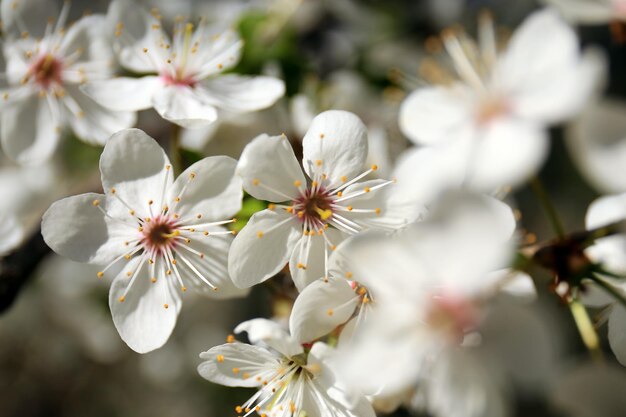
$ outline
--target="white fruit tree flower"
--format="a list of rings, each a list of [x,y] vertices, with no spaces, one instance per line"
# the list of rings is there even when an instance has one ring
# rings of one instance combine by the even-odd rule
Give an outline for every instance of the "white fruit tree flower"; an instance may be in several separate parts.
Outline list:
[[[377,179],[363,180],[367,176],[378,169],[376,164],[364,169],[368,146],[365,127],[358,117],[349,112],[332,110],[321,113],[313,121],[303,140],[303,172],[286,137],[262,135],[256,138],[243,150],[236,172],[242,177],[244,189],[255,198],[271,202],[267,209],[253,215],[249,222],[236,237],[229,255],[229,270],[235,284],[243,288],[255,285],[273,276],[288,262],[295,285],[301,290],[314,280],[328,276],[327,265],[329,255],[344,238],[369,228],[393,230],[407,223],[402,209],[393,206],[382,189],[394,183],[390,180]]]
[[[178,20],[174,28],[172,41],[164,31],[158,11],[154,10],[150,13],[130,1],[116,0],[111,3],[108,13],[108,18],[121,66],[143,75],[139,78],[123,77],[85,85],[85,91],[98,102],[110,109],[136,111],[153,108],[166,120],[187,128],[198,128],[214,122],[218,117],[218,109],[235,112],[245,112],[259,110],[270,106],[284,94],[285,89],[283,81],[269,76],[245,76],[221,73],[233,68],[239,61],[243,42],[236,32],[208,26],[202,19],[196,28],[193,23]]]
[[[233,285],[228,275],[226,261],[232,233],[223,226],[234,221],[232,217],[241,207],[241,180],[234,175],[236,161],[224,156],[209,157],[195,163],[175,179],[167,156],[156,142],[140,130],[128,129],[115,134],[107,143],[100,160],[100,167],[104,194],[89,193],[65,198],[53,204],[43,216],[42,233],[45,241],[54,251],[75,261],[105,266],[97,274],[101,279],[110,269],[115,275],[109,294],[109,304],[116,327],[124,341],[135,351],[144,353],[162,346],[168,339],[175,325],[182,302],[182,296],[189,286],[211,297],[222,298],[241,296],[246,293]]]
[[[515,32],[505,50],[499,51],[492,22],[488,17],[481,18],[478,46],[465,35],[450,30],[443,33],[443,44],[450,57],[458,78],[441,68],[429,68],[433,79],[448,80],[444,85],[433,85],[418,89],[409,95],[402,104],[399,117],[400,126],[405,135],[418,145],[438,146],[450,153],[465,177],[465,183],[482,191],[508,185],[518,185],[536,172],[547,156],[549,144],[546,129],[549,125],[567,120],[580,110],[597,85],[602,66],[597,56],[590,54],[581,54],[576,33],[552,10],[547,9],[536,12],[527,18]]]
[[[241,323],[235,330],[236,333],[247,332],[251,345],[235,341],[232,337],[229,343],[214,347],[199,356],[205,360],[197,369],[201,376],[212,382],[233,387],[254,387],[259,389],[247,402],[235,408],[238,414],[247,416],[255,412],[264,417],[281,417],[305,415],[309,417],[374,417],[375,413],[370,403],[362,396],[356,399],[350,399],[336,377],[332,362],[333,349],[321,341],[303,346],[293,338],[278,324],[269,320],[258,318]]]
[[[105,18],[101,15],[85,16],[65,29],[70,2],[65,3],[55,23],[49,21],[29,22],[31,27],[36,23],[41,29],[46,28],[41,37],[32,36],[21,14],[23,8],[43,6],[48,2],[37,0],[3,0],[0,6],[4,24],[8,29],[3,40],[3,51],[6,64],[6,84],[0,91],[0,137],[3,151],[12,159],[23,164],[38,164],[50,158],[57,147],[61,133],[65,127],[70,127],[76,136],[90,143],[103,144],[110,135],[135,123],[134,113],[106,109],[81,92],[80,86],[86,82],[111,78],[116,67],[110,44],[105,33]]]

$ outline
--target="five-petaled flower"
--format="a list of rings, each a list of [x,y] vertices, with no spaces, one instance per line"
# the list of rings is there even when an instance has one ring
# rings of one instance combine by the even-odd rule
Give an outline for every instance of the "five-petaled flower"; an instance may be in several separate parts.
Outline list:
[[[192,23],[179,20],[175,23],[172,42],[163,30],[161,18],[156,9],[149,13],[133,2],[120,0],[112,2],[107,16],[113,28],[120,62],[127,69],[142,74],[150,74],[139,78],[121,77],[115,79],[91,83],[85,86],[85,91],[103,105],[112,109],[132,111],[144,110],[152,107],[165,119],[187,128],[198,128],[214,122],[218,116],[217,109],[238,112],[254,111],[268,107],[284,95],[284,84],[282,80],[267,76],[241,76],[233,74],[223,75],[221,73],[234,67],[240,59],[242,41],[236,32],[229,30],[223,32],[209,26],[205,21],[201,21],[196,29]]]
[[[77,261],[106,266],[97,274],[100,278],[111,269],[116,275],[109,294],[109,303],[115,324],[122,338],[135,351],[142,353],[156,349],[166,342],[175,325],[182,301],[181,295],[191,286],[209,296],[224,298],[245,295],[243,291],[233,285],[228,275],[226,261],[232,233],[223,226],[236,220],[231,217],[241,208],[241,180],[234,175],[236,163],[233,159],[223,156],[208,157],[192,165],[175,180],[167,156],[155,141],[140,130],[130,129],[119,132],[108,140],[100,160],[100,167],[105,195],[89,193],[63,199],[53,204],[43,216],[42,233],[47,244],[56,252]]]
[[[547,155],[549,144],[545,127],[551,124],[561,122],[575,115],[587,101],[597,84],[602,64],[593,54],[581,54],[575,32],[552,10],[548,9],[533,13],[513,35],[505,51],[498,51],[493,24],[487,14],[480,21],[480,48],[463,35],[450,30],[443,33],[443,44],[451,59],[459,79],[430,61],[424,61],[422,74],[435,83],[440,82],[444,84],[417,89],[403,102],[399,117],[400,127],[407,137],[419,145],[437,146],[453,157],[454,170],[464,177],[464,183],[483,191],[509,185],[518,185],[536,172]]]
[[[199,374],[211,382],[234,387],[257,387],[258,391],[247,402],[235,408],[238,414],[247,416],[255,412],[264,417],[276,417],[299,416],[303,412],[310,417],[375,417],[371,404],[362,396],[350,398],[336,378],[331,358],[334,351],[322,341],[306,345],[306,349],[277,324],[269,320],[259,318],[242,323],[235,329],[235,333],[246,332],[253,345],[236,342],[232,336],[229,343],[217,346],[199,355],[205,361],[198,366]]]
[[[103,144],[110,135],[135,123],[135,118],[132,113],[108,110],[84,94],[79,87],[85,82],[110,78],[115,68],[112,51],[105,35],[105,20],[103,15],[85,16],[65,30],[65,26],[70,2],[66,2],[55,24],[50,21],[42,38],[33,37],[26,31],[18,37],[9,30],[3,46],[6,63],[6,79],[9,85],[0,92],[1,132],[2,149],[11,159],[24,164],[37,164],[49,158],[56,149],[63,127],[69,126],[78,137],[88,142]],[[34,1],[11,1],[10,8],[2,1],[3,18],[8,26],[15,20],[22,22],[21,8],[30,5],[39,5],[44,2]],[[9,10],[14,13],[7,16]]]
[[[243,150],[236,172],[243,178],[243,188],[255,198],[272,202],[267,209],[255,214],[235,239],[229,255],[229,270],[235,284],[244,288],[257,284],[273,276],[289,261],[291,274],[297,287],[301,290],[315,279],[328,276],[327,265],[329,254],[346,237],[368,228],[392,230],[405,224],[406,220],[398,210],[389,203],[381,189],[394,182],[381,179],[362,180],[377,169],[376,164],[363,171],[367,150],[366,128],[356,115],[344,111],[328,111],[316,116],[303,140],[303,172],[286,137],[262,135],[256,138]]]

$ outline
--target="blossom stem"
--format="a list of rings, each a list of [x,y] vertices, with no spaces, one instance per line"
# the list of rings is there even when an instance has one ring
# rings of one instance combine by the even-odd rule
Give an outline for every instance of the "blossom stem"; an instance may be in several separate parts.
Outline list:
[[[530,183],[533,191],[542,205],[553,228],[558,237],[562,240],[565,236],[565,230],[556,210],[542,183],[538,177],[533,177]]]
[[[599,361],[603,361],[603,355],[600,349],[600,345],[598,336],[586,308],[581,302],[574,298],[568,302],[569,307],[582,339],[594,360]]]
[[[176,124],[172,124],[172,132],[170,140],[169,152],[169,156],[173,167],[174,172],[174,176],[177,177],[182,171],[182,161],[180,149],[180,140],[181,130],[180,126]]]

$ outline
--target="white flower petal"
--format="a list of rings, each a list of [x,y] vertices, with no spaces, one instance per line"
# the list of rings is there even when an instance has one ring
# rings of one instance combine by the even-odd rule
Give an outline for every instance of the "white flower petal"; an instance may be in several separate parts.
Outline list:
[[[368,152],[367,129],[361,120],[353,113],[337,110],[330,110],[316,116],[303,139],[303,166],[308,175],[312,178],[317,174],[319,179],[322,174],[326,174],[331,187],[341,185],[343,176],[349,180],[355,177],[363,171]]]
[[[588,230],[593,229],[626,219],[626,194],[618,194],[601,197],[592,202],[587,212],[585,220],[585,225]]]
[[[44,35],[46,25],[45,22],[51,17],[58,17],[59,11],[56,2],[41,0],[2,0],[0,7],[0,12],[2,17],[3,29],[6,33],[14,36],[18,36],[26,29],[32,37],[40,37]]]
[[[8,157],[22,164],[38,164],[50,158],[57,146],[59,139],[61,128],[58,114],[59,110],[58,106],[53,99],[40,98],[34,91],[23,98],[14,100],[2,109],[1,120],[1,138],[3,150]]]
[[[191,129],[204,127],[214,122],[217,118],[217,110],[200,95],[198,90],[187,87],[182,87],[171,85],[160,89],[153,95],[153,105],[156,111],[165,119],[180,126]]]
[[[509,118],[493,121],[474,141],[467,143],[465,149],[468,166],[467,171],[468,182],[476,189],[483,191],[491,191],[502,186],[515,186],[520,184],[537,172],[548,154],[549,144],[548,138],[544,130],[535,124]]]
[[[73,105],[76,104],[80,110],[80,113],[74,114],[69,118],[69,122],[75,134],[80,138],[92,144],[104,145],[111,135],[121,130],[132,127],[136,121],[136,113],[128,112],[114,111],[103,107],[74,86],[67,85],[66,88],[66,97],[62,100],[67,101],[71,99],[72,103],[67,110],[72,111]]]
[[[201,353],[200,358],[204,360],[198,367],[199,374],[204,378],[214,383],[232,387],[253,387],[260,386],[263,382],[257,381],[254,376],[258,373],[266,371],[271,369],[278,368],[279,363],[275,355],[261,347],[236,342],[213,347],[207,351]],[[236,373],[232,369],[239,369]],[[245,379],[244,376],[250,376]]]
[[[610,315],[608,327],[608,337],[611,348],[618,360],[622,365],[626,366],[626,308],[617,302],[616,302]]]
[[[99,200],[101,205],[105,205],[105,198],[102,194],[88,193],[62,199],[52,204],[43,216],[42,225],[42,234],[45,241],[55,252],[76,261],[97,264],[106,264],[129,250],[123,243],[133,231],[131,227],[110,221],[98,208],[93,206],[94,200]]]
[[[234,66],[239,62],[242,51],[243,41],[235,30],[227,30],[223,32],[219,32],[214,29],[207,27],[200,27],[194,34],[195,41],[198,41],[200,45],[196,54],[191,56],[190,65],[199,67],[198,73],[203,78],[226,71]],[[198,34],[202,34],[202,37],[198,39]]]
[[[560,121],[571,116],[581,108],[599,80],[602,68],[602,60],[592,55],[585,55],[581,60],[577,36],[573,29],[566,24],[553,9],[545,9],[531,14],[514,34],[506,51],[502,56],[495,71],[495,81],[512,99],[513,111],[525,118],[551,123]],[[532,53],[533,59],[528,61],[529,53]]]
[[[186,219],[185,224],[190,226],[194,224],[231,219],[241,209],[243,193],[240,178],[235,176],[236,160],[226,156],[211,156],[203,159],[195,163],[185,170],[175,181],[168,191],[170,202],[179,196],[180,200],[173,209],[180,215],[181,219]],[[201,214],[201,218],[196,217]]]
[[[144,110],[152,107],[152,101],[154,94],[164,85],[159,76],[145,76],[139,78],[119,77],[106,80],[90,82],[82,87],[83,91],[94,100],[101,105],[112,110],[121,111],[135,111]]]
[[[126,68],[138,73],[150,73],[159,72],[154,59],[147,53],[143,52],[144,48],[148,49],[151,55],[155,49],[155,55],[160,57],[160,52],[156,51],[163,42],[170,43],[168,38],[161,28],[161,22],[151,15],[142,7],[133,1],[125,0],[116,0],[111,2],[107,14],[107,25],[111,34],[120,34],[114,38],[120,64]]]
[[[187,276],[182,278],[186,282],[189,278],[196,289],[210,298],[223,299],[247,296],[249,289],[242,289],[235,286],[230,277],[227,264],[229,249],[232,242],[232,236],[228,235],[211,235],[205,236],[199,231],[198,237],[192,238],[188,246],[198,252],[205,254],[202,259],[196,254],[188,252],[183,249],[178,250],[179,256],[182,254],[187,261],[191,263],[204,279],[197,276],[196,272],[190,269],[186,262],[178,262],[179,270],[186,271]],[[218,289],[213,290],[204,280],[208,281]],[[213,228],[211,230],[223,231],[225,229]]]
[[[166,276],[164,270],[165,266],[161,264],[162,260],[156,260],[156,282],[152,284],[149,265],[144,256],[132,258],[113,281],[109,294],[109,303],[114,323],[122,339],[127,343],[130,348],[139,353],[147,353],[164,345],[169,338],[175,326],[182,303],[178,288],[174,285],[175,281]],[[132,281],[132,287],[125,293],[127,288]],[[124,295],[124,302],[119,300]],[[131,272],[131,278],[126,274]],[[142,257],[145,262],[141,262]]]
[[[332,245],[337,246],[346,238],[345,234],[335,229],[328,228],[324,232],[326,236],[313,233],[312,235],[302,237],[293,251],[290,258],[289,266],[293,281],[299,291],[303,290],[312,282],[327,275],[325,268],[326,256],[330,257],[333,251],[327,241],[331,242]],[[325,249],[327,254],[325,256]]]
[[[532,84],[517,92],[512,100],[513,112],[520,117],[532,120],[537,120],[546,123],[557,123],[570,118],[580,112],[587,103],[592,94],[596,92],[602,83],[605,67],[604,57],[597,51],[589,51],[584,53],[580,60],[563,71],[555,70],[560,75],[554,79],[545,79],[542,85],[533,79]]]
[[[253,215],[246,226],[238,233],[233,242],[229,253],[228,264],[229,273],[235,285],[241,288],[247,288],[262,282],[271,277],[281,270],[288,261],[291,253],[302,235],[301,226],[293,216],[287,213],[279,213],[268,210],[264,210]],[[282,222],[286,222],[280,226],[276,226]]]
[[[460,188],[465,177],[465,173],[463,169],[463,154],[452,149],[444,149],[437,147],[424,147],[420,148],[414,147],[400,155],[392,175],[396,180],[394,187],[397,194],[405,197],[408,201],[416,206],[429,204],[446,191]]]
[[[96,74],[99,76],[111,75],[116,67],[110,64],[114,61],[114,56],[110,40],[105,34],[105,16],[101,15],[90,15],[83,17],[71,25],[66,32],[59,47],[59,54],[66,57],[71,56],[76,57],[71,63],[70,69],[82,73],[83,80],[88,79],[91,74]],[[76,81],[80,82],[80,78]]]
[[[283,136],[269,136],[264,134],[255,138],[246,146],[241,155],[237,168],[237,174],[243,178],[243,188],[256,199],[277,202],[295,199],[299,194],[298,188],[295,184],[297,180],[302,186],[306,186],[306,180],[287,138]]]
[[[0,255],[5,255],[19,245],[24,240],[24,229],[19,223],[16,217],[8,213],[0,213]]]
[[[164,185],[169,186],[173,183],[171,170],[165,169],[169,164],[169,159],[157,142],[139,129],[126,129],[115,134],[108,140],[100,159],[100,166],[103,188],[112,201],[116,201],[112,193],[112,189],[129,207],[122,207],[120,203],[120,209],[127,213],[131,208],[139,217],[150,217],[150,211],[149,200],[153,201],[157,208],[161,208],[164,203],[161,194],[164,189]]]
[[[277,323],[273,321],[261,318],[257,318],[240,323],[235,329],[235,333],[239,333],[246,332],[251,343],[256,344],[262,343],[270,347],[280,353],[289,358],[300,354],[304,352],[302,346],[288,334],[284,328]]]
[[[360,300],[346,279],[333,277],[326,279],[319,279],[306,287],[296,299],[290,317],[290,330],[293,337],[301,343],[307,343],[328,334],[340,325],[346,323],[353,314]]]
[[[410,140],[417,144],[432,144],[441,143],[454,137],[471,122],[472,114],[470,104],[470,93],[467,88],[459,83],[450,88],[436,87],[420,88],[409,95],[403,102],[400,109],[399,118],[400,129]]]
[[[228,74],[220,77],[207,79],[200,83],[198,94],[207,102],[221,109],[236,112],[245,112],[254,111],[266,108],[273,104],[285,94],[285,86],[283,81],[273,77],[263,76],[243,76],[232,74]]]
[[[600,191],[613,193],[626,191],[626,176],[622,175],[623,169],[626,164],[626,118],[623,117],[626,112],[626,104],[619,100],[602,98],[589,104],[586,109],[574,123],[572,133],[567,139],[566,143],[578,167],[589,182]]]

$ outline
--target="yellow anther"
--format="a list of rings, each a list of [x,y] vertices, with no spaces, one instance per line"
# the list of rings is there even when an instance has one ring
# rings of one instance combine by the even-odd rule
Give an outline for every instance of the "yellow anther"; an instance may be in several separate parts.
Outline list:
[[[337,196],[340,197],[344,196],[343,195],[343,192],[339,191],[338,193],[337,191]]]
[[[153,284],[157,282],[157,279],[154,277],[151,278],[151,283],[153,283]]]
[[[133,276],[132,275],[132,272],[130,271],[129,271],[125,274],[129,277]]]
[[[255,179],[252,180],[252,183],[254,186],[258,186],[260,184],[260,180],[255,178]]]
[[[154,260],[152,259],[150,259],[148,260],[149,264],[154,264]]]
[[[131,259],[131,255],[127,254],[128,255],[124,255],[124,257],[126,260],[130,260]]]
[[[347,271],[345,275],[348,279],[352,278],[353,274],[353,273],[348,271],[348,273]]]
[[[358,294],[361,295],[365,295],[367,291],[364,287],[360,287],[358,291]]]
[[[170,262],[174,265],[178,264],[177,263],[177,260],[175,259],[174,259]]]
[[[365,304],[369,303],[370,301],[370,300],[366,294],[363,298],[362,303]]]
[[[275,204],[270,203],[270,205],[269,203],[267,209],[268,207],[268,209],[273,211],[275,208]]]
[[[237,233],[237,231],[236,230],[232,230],[231,233],[231,234],[236,235]]]
[[[372,190],[368,187],[365,187],[364,190],[365,193],[368,193]]]
[[[351,206],[347,206],[347,210],[350,211],[354,210],[353,209],[353,207]]]
[[[95,208],[96,207],[100,205],[100,200],[96,199],[94,200],[93,200],[92,204]]]
[[[323,162],[321,161],[323,160],[316,160],[316,164],[317,166],[321,166]]]
[[[312,181],[312,187],[317,187],[319,185],[317,181]]]
[[[325,134],[321,133],[319,137],[321,138],[319,139],[323,139],[325,136]]]
[[[297,181],[293,181],[295,182],[293,183],[295,187],[300,187],[302,183],[301,182],[300,180],[295,180]]]
[[[170,308],[168,307],[170,306],[166,303],[162,306],[166,309]]]
[[[135,211],[134,210],[130,210],[129,213],[131,215],[135,215]]]
[[[297,263],[297,268],[299,269],[306,270],[306,266],[305,265],[301,263]]]
[[[328,309],[327,311],[327,315],[329,316],[333,316],[334,312],[333,309]]]
[[[193,173],[190,173],[189,177],[191,178],[189,179],[194,179],[196,176],[196,174],[192,172]]]
[[[346,182],[347,181],[347,177],[346,176],[342,176],[341,179],[342,182]]]
[[[374,164],[371,166],[372,171],[376,171],[378,169],[378,165]]]
[[[97,276],[98,278],[102,278],[104,276],[104,272],[103,271],[99,271],[98,273],[97,271]]]
[[[181,286],[181,291],[184,292],[188,291],[187,290],[187,289],[184,285],[182,288]]]
[[[380,208],[376,208],[375,211],[376,215],[380,215],[381,214],[381,210]]]
[[[209,232],[208,231],[204,231],[203,234],[204,236],[208,236],[209,234]]]
[[[111,194],[115,194],[116,193],[116,189],[115,188],[111,188],[110,191]]]
[[[176,197],[175,200],[175,202],[180,202],[181,198],[180,200],[180,197]]]
[[[233,369],[232,367],[232,371],[234,374],[238,374],[240,370],[239,368],[235,367]]]
[[[118,300],[120,303],[125,301],[125,296],[120,296],[118,299]]]
[[[318,235],[321,236],[324,234],[324,230],[323,229],[319,229],[321,230],[318,230]]]
[[[228,343],[234,343],[235,341],[235,336],[231,334],[227,336],[226,341]]]
[[[220,354],[221,355],[217,355],[216,358],[217,362],[222,363],[224,362],[224,356]]]
[[[299,217],[297,218],[302,218],[304,215],[304,211],[298,211],[297,216]]]
[[[217,65],[218,69],[221,69],[219,70],[223,69],[223,63],[222,65],[221,63]]]
[[[143,52],[146,53],[148,52],[148,48],[143,48]]]
[[[287,207],[285,210],[289,213],[293,213],[293,207]]]
[[[330,249],[334,251],[334,249],[335,251],[337,246],[336,245],[332,245],[331,244]]]
[[[166,275],[171,275],[172,274],[172,270],[171,269],[167,269],[169,270],[166,270]]]
[[[250,374],[248,373],[243,373],[242,376],[243,379],[248,379],[250,376]],[[260,407],[256,407],[259,408],[260,411]]]
[[[243,412],[243,408],[241,406],[237,406],[236,405],[235,410],[238,414],[242,414]]]
[[[196,218],[199,219],[203,218],[202,217],[202,214],[197,214]]]
[[[261,231],[259,231],[258,233],[257,231],[257,236],[258,238],[262,238],[264,235],[265,234]]]
[[[144,229],[144,228],[140,226],[139,228],[138,226],[138,231],[142,232]]]
[[[236,223],[238,221],[237,218],[233,218],[230,220],[234,223]]]
[[[152,24],[151,27],[153,30],[157,30],[160,29],[161,26],[158,24]]]
[[[166,171],[167,170],[170,170],[171,168],[171,164],[170,166],[169,164],[165,166]]]

